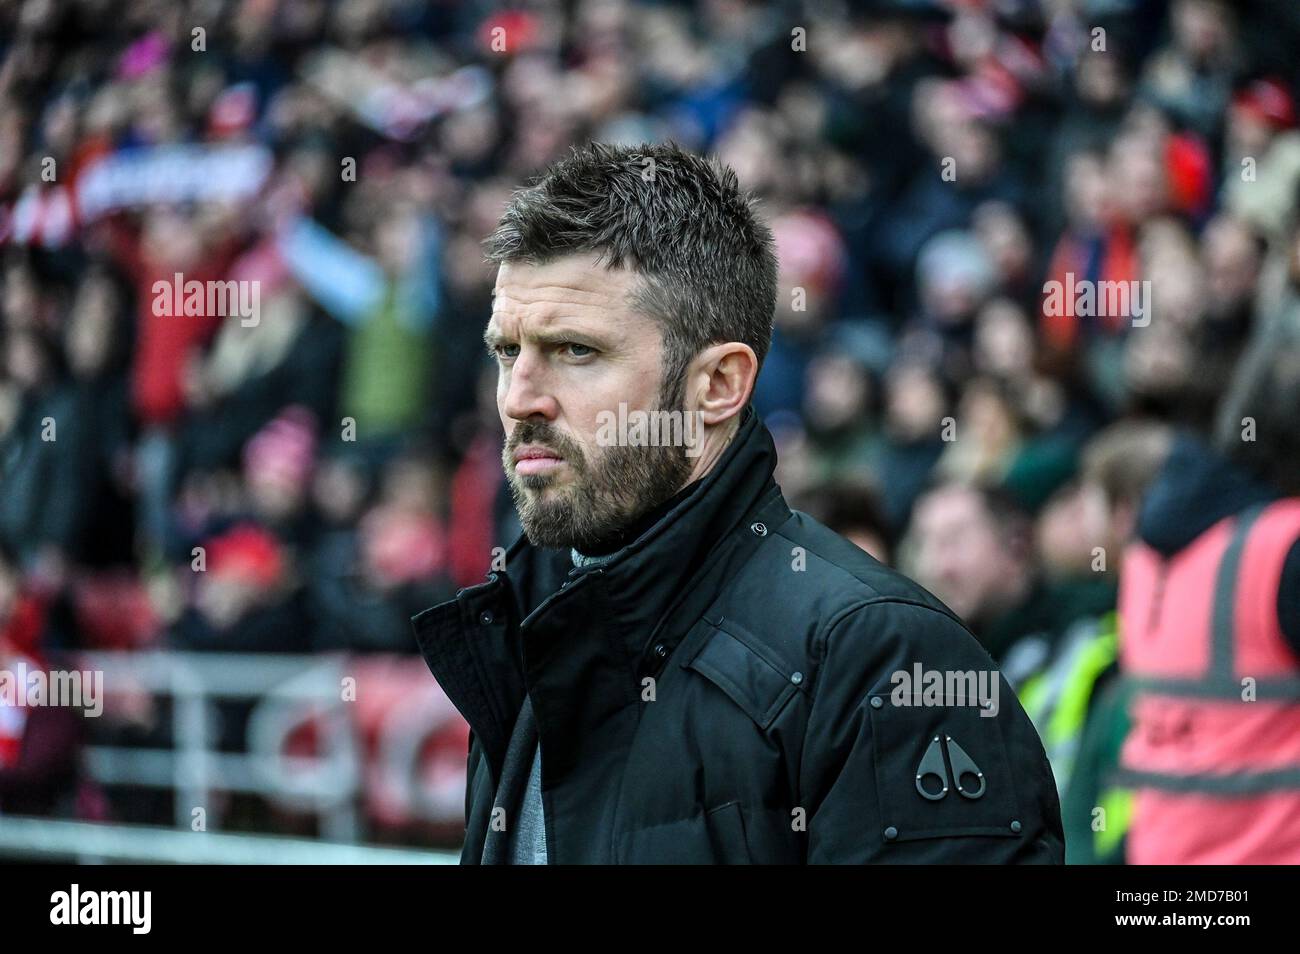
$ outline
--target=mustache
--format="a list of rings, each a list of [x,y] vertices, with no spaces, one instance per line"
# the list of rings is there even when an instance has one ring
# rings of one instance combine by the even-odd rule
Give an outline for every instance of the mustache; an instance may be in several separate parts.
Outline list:
[[[509,461],[513,461],[513,451],[521,445],[532,444],[539,445],[555,451],[558,455],[576,467],[581,468],[585,462],[581,449],[578,444],[546,422],[525,421],[519,424],[511,434],[504,447],[504,456]]]

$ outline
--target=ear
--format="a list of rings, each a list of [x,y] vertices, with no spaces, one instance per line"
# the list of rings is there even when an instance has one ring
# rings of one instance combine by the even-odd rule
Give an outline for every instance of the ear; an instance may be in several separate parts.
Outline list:
[[[758,372],[757,358],[752,348],[740,342],[727,342],[707,347],[693,359],[687,373],[688,385],[686,395],[689,410],[699,411],[706,426],[716,426],[738,415],[750,399]]]

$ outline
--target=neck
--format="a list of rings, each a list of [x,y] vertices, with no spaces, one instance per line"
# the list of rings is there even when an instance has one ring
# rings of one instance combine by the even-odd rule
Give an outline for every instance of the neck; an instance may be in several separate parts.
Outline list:
[[[715,467],[738,432],[742,413],[715,427],[707,429],[702,440],[702,449],[687,480],[687,485],[703,478]]]

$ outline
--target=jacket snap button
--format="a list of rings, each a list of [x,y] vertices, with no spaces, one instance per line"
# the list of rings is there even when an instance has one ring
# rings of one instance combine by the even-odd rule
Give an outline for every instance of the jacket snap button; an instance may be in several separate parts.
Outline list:
[[[760,522],[756,522],[751,525],[752,532],[761,537],[766,535],[768,531],[764,523]]]
[[[883,833],[886,840],[892,840],[896,838],[898,834],[897,828],[893,826],[888,826]]]
[[[494,619],[493,614],[489,611],[484,611],[479,615],[480,622],[484,625],[491,625]]]
[[[1018,833],[1020,832],[1022,828],[1021,823],[1017,820],[1013,820],[1010,826],[1012,831]]]
[[[872,707],[878,709],[883,706],[883,701],[880,696],[871,697],[870,703]]]
[[[802,672],[796,672],[791,675],[790,679],[791,683],[797,686],[801,684],[804,678]]]
[[[664,644],[659,644],[654,647],[654,654],[661,658],[665,657],[667,654],[667,650]]]

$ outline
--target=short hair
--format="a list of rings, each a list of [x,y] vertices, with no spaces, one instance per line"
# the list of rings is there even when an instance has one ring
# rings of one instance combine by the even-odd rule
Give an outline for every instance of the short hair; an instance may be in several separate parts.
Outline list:
[[[837,533],[846,534],[855,530],[865,531],[878,537],[891,554],[896,544],[896,535],[885,516],[878,488],[870,483],[847,477],[833,477],[808,488],[796,498],[795,508],[806,513]]]
[[[1005,485],[987,480],[958,478],[934,475],[917,500],[935,494],[956,491],[972,494],[976,498],[994,531],[1007,545],[1016,547],[1018,552],[1029,552],[1032,548],[1033,517],[1028,507],[1012,490]]]
[[[1152,421],[1126,420],[1112,424],[1091,438],[1082,451],[1081,478],[1101,486],[1110,507],[1119,504],[1136,505],[1165,464],[1172,444],[1173,432],[1167,425]]]
[[[631,305],[659,323],[664,339],[665,385],[680,381],[690,360],[709,344],[738,340],[753,349],[760,368],[770,346],[777,287],[777,269],[772,232],[756,213],[754,197],[740,190],[735,172],[714,160],[695,155],[673,143],[630,146],[589,143],[554,163],[526,187],[514,192],[497,228],[484,244],[489,261],[543,264],[569,254],[596,251],[607,268],[627,267],[641,277]]]

